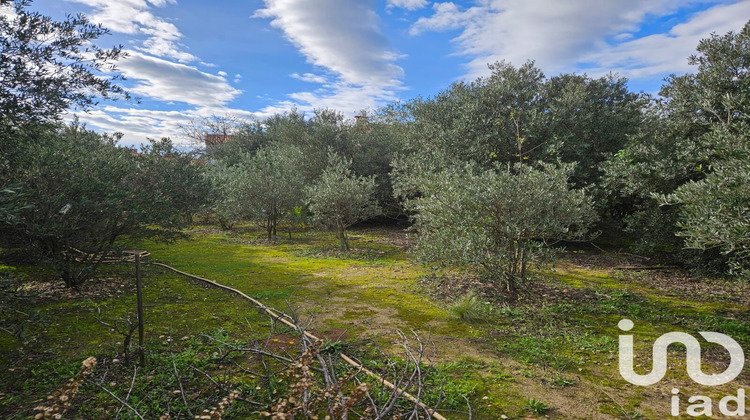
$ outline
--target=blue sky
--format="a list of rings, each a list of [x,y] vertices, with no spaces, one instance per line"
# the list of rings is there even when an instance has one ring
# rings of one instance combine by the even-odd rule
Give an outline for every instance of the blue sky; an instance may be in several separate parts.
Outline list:
[[[372,109],[392,101],[433,95],[458,80],[469,80],[488,74],[486,63],[503,60],[519,65],[532,58],[548,77],[567,71],[599,76],[613,71],[630,79],[629,87],[636,91],[657,92],[667,74],[691,72],[686,60],[702,37],[741,29],[750,17],[750,0],[735,1],[648,0],[487,0],[445,2],[415,0],[35,0],[31,9],[59,18],[67,14],[83,13],[112,30],[112,34],[97,41],[101,47],[122,44],[130,56],[117,65],[126,77],[125,87],[141,98],[141,102],[103,102],[87,113],[76,112],[89,127],[100,131],[125,133],[123,144],[137,144],[166,135],[181,142],[180,124],[203,117],[231,115],[243,119],[261,118],[296,107],[305,113],[317,108],[335,108],[350,117],[362,109]]]

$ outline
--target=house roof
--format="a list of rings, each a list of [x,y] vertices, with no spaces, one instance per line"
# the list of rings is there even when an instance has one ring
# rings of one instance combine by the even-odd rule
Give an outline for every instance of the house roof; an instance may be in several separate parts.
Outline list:
[[[234,135],[220,134],[206,134],[204,137],[204,141],[207,146],[212,145],[216,145],[224,143],[229,141],[233,139]]]

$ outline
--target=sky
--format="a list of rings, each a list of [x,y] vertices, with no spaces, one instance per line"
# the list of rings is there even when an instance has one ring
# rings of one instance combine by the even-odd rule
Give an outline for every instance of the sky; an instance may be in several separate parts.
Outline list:
[[[126,79],[122,84],[141,101],[103,101],[89,111],[72,110],[89,128],[104,132],[123,132],[122,145],[137,145],[151,138],[170,137],[178,143],[185,141],[180,126],[209,116],[231,116],[244,120],[259,119],[294,108],[307,114],[318,108],[333,108],[350,117],[392,102],[432,96],[459,80],[469,81],[490,74],[486,64],[504,60],[518,66],[532,59],[547,77],[573,72],[598,77],[612,72],[628,78],[630,90],[657,93],[666,76],[694,71],[687,61],[702,37],[740,30],[750,18],[750,0],[705,1],[677,0],[485,0],[451,2],[416,0],[35,0],[30,9],[57,18],[80,12],[111,30],[111,34],[96,41],[102,47],[122,45],[129,55],[116,65]]]

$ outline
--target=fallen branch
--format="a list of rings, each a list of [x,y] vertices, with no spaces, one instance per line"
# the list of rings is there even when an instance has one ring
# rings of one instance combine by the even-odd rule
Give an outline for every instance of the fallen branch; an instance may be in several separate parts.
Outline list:
[[[132,379],[131,382],[130,387],[127,394],[125,398],[125,401],[129,399],[133,389],[137,374],[138,367],[136,365],[134,369],[134,374]],[[114,418],[118,418],[121,411],[124,406],[121,406],[118,410]]]
[[[617,266],[613,267],[613,269],[620,270],[653,270],[674,269],[678,267],[674,266],[670,266],[657,265],[653,266]]]
[[[192,369],[203,375],[216,386],[219,390],[224,391],[229,391],[228,389],[220,384],[215,380],[207,373],[199,369],[194,366],[190,365]],[[237,400],[252,404],[257,405],[263,406],[265,404],[255,401],[251,400],[238,396],[236,398]]]
[[[321,341],[321,339],[301,328],[296,324],[294,318],[282,312],[267,306],[237,289],[197,276],[178,270],[168,265],[162,263],[152,262],[150,264],[162,267],[192,279],[200,281],[234,293],[250,301],[270,315],[273,319],[283,323],[293,329],[299,330],[302,335],[314,341]],[[386,380],[381,376],[374,372],[367,369],[360,363],[343,353],[339,353],[340,357],[349,364],[375,379],[382,384],[392,389],[396,395],[401,395],[419,406],[432,418],[439,420],[447,420],[446,418],[431,408],[428,407],[416,397],[409,393],[404,389]],[[244,349],[241,351],[249,351],[261,354],[257,349]],[[280,358],[280,356],[268,354],[264,354],[271,357]],[[209,338],[222,342],[212,337]]]
[[[172,342],[170,338],[170,347],[169,352],[170,352],[174,375],[178,383],[180,390],[180,394],[184,404],[190,416],[193,417],[193,414],[189,407],[189,405],[186,399],[184,390],[182,382],[178,372],[177,367],[175,361],[175,356],[172,350]]]
[[[145,420],[143,416],[133,407],[106,388],[102,385],[94,381],[86,380],[86,382],[98,387],[104,391],[119,402],[124,406],[132,411],[136,416],[142,420]]]

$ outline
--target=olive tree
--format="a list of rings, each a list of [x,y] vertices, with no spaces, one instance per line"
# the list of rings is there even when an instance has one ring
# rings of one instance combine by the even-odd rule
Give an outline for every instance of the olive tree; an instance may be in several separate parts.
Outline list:
[[[180,226],[193,221],[194,215],[203,210],[211,193],[211,184],[204,178],[205,162],[197,158],[197,153],[193,151],[184,151],[177,148],[169,138],[163,138],[159,140],[149,140],[149,143],[140,145],[141,153],[137,155],[138,178],[137,184],[162,193],[158,200],[151,200],[149,211],[159,214],[161,227]],[[150,197],[148,191],[143,197]]]
[[[550,245],[555,241],[582,237],[595,218],[592,205],[582,190],[571,188],[568,179],[573,169],[571,165],[559,166],[543,163],[537,167],[498,165],[491,169],[481,169],[472,163],[460,168],[450,168],[438,173],[425,175],[416,181],[421,191],[420,195],[407,200],[406,207],[414,213],[415,228],[418,237],[417,254],[421,259],[466,266],[477,271],[484,279],[502,286],[514,293],[527,277],[529,265],[546,263],[552,256]]]
[[[154,237],[158,239],[171,239],[179,236],[187,221],[184,215],[202,204],[204,198],[196,194],[201,188],[196,183],[199,178],[199,168],[190,163],[190,159],[172,149],[169,141],[155,142],[144,148],[144,153],[135,155],[131,149],[116,146],[117,137],[97,134],[75,123],[46,132],[35,144],[26,145],[25,161],[13,170],[12,179],[17,188],[3,197],[7,205],[15,209],[12,215],[0,213],[0,218],[7,222],[9,235],[29,251],[51,265],[69,287],[76,287],[94,272],[107,252],[117,250],[119,237]],[[184,195],[188,185],[192,192],[188,197]]]
[[[669,77],[660,94],[667,99],[656,104],[641,132],[631,137],[631,141],[605,164],[605,186],[621,194],[622,212],[629,229],[638,236],[647,250],[668,248],[676,254],[683,247],[701,250],[699,254],[682,251],[677,262],[684,263],[687,257],[696,257],[702,269],[712,262],[723,262],[716,248],[737,250],[736,246],[730,245],[731,240],[715,242],[724,230],[719,229],[711,240],[703,229],[721,228],[723,211],[738,211],[738,201],[717,188],[725,183],[731,188],[730,178],[740,182],[744,163],[748,159],[747,148],[750,101],[750,48],[750,21],[739,31],[720,35],[714,34],[698,43],[697,53],[689,58],[688,63],[696,67],[694,73]],[[686,204],[682,206],[660,206],[655,197],[671,196],[669,202]],[[698,190],[707,195],[699,200]],[[738,191],[737,200],[744,196]]]
[[[86,110],[96,103],[97,98],[129,98],[127,92],[115,82],[118,77],[114,65],[117,60],[125,56],[125,52],[119,47],[104,49],[94,45],[93,41],[107,34],[107,30],[99,25],[91,24],[83,15],[69,16],[59,21],[29,10],[30,0],[5,0],[0,3],[0,190],[9,189],[21,194],[12,174],[15,168],[23,164],[25,145],[38,142],[51,128],[48,124],[58,122],[68,108]],[[14,209],[0,202],[1,211],[9,212]]]
[[[13,175],[22,192],[16,196],[18,203],[28,205],[19,214],[13,228],[15,236],[22,238],[33,253],[52,265],[69,287],[77,287],[98,265],[97,255],[109,249],[116,239],[120,230],[130,217],[123,217],[130,208],[128,201],[133,200],[129,184],[133,178],[131,172],[133,159],[129,150],[115,147],[115,139],[82,130],[78,127],[70,126],[47,134],[42,142],[29,146],[28,159]]]
[[[277,236],[278,222],[297,206],[302,203],[302,190],[305,180],[304,175],[300,169],[303,164],[305,158],[300,149],[295,146],[279,144],[273,144],[260,149],[254,154],[245,154],[240,163],[229,169],[228,180],[229,198],[241,207],[240,212],[266,229],[268,239],[270,240]]]
[[[324,171],[316,181],[305,189],[307,203],[315,221],[329,228],[335,228],[338,236],[341,251],[349,251],[349,244],[346,229],[356,223],[373,217],[381,213],[374,194],[376,189],[375,177],[356,176],[350,169],[351,162],[329,150],[328,163]]]
[[[394,106],[389,111],[392,115],[402,113],[401,119],[406,127],[404,136],[405,152],[417,159],[428,162],[434,167],[443,168],[458,163],[472,162],[488,167],[494,162],[517,162],[521,153],[527,158],[534,159],[543,152],[550,139],[542,134],[540,123],[547,99],[543,95],[544,75],[531,61],[518,68],[506,62],[499,62],[489,66],[491,73],[489,77],[479,78],[472,82],[457,82],[431,98],[417,98],[401,106]],[[526,138],[522,146],[517,141],[519,136]]]
[[[211,186],[211,196],[208,202],[207,211],[209,215],[215,217],[223,230],[230,230],[234,227],[236,223],[245,218],[247,213],[241,193],[241,178],[237,169],[222,163],[209,165],[204,172],[204,177]]]
[[[549,162],[558,159],[564,162],[578,162],[570,179],[576,187],[590,186],[598,184],[603,173],[600,167],[601,163],[618,151],[627,143],[629,137],[635,134],[643,124],[643,109],[648,103],[648,95],[630,92],[627,87],[627,80],[613,75],[593,79],[585,75],[564,74],[548,79],[541,94],[547,99],[547,107],[541,117],[545,135],[553,140],[545,144],[547,155],[544,160]],[[605,196],[606,192],[597,192]]]
[[[113,81],[111,76],[115,61],[123,57],[125,53],[121,48],[103,49],[94,45],[93,41],[108,33],[102,26],[91,24],[84,15],[70,16],[60,22],[28,10],[31,1],[21,0],[12,2],[4,1],[1,7],[7,10],[0,15],[0,118],[6,123],[17,125],[30,121],[43,121],[58,120],[62,112],[72,106],[86,109],[94,104],[97,97],[113,98],[128,97],[127,93]]]
[[[750,136],[750,127],[745,126],[745,134],[729,133],[725,131],[714,134],[731,151],[732,155],[715,163],[714,170],[702,180],[687,182],[676,189],[671,195],[654,195],[662,204],[679,205],[679,214],[677,235],[684,238],[686,247],[703,251],[716,248],[729,257],[732,270],[740,272],[750,270],[750,145],[747,140]]]

